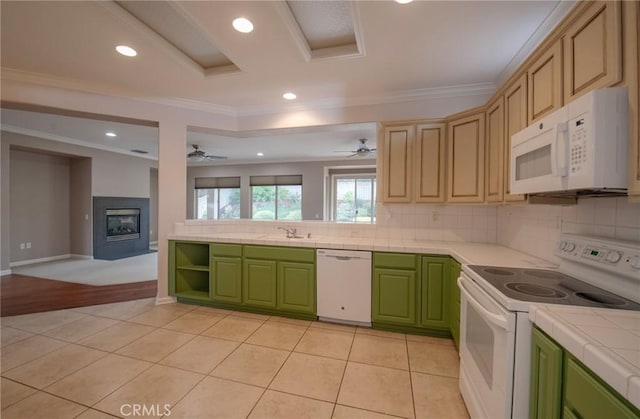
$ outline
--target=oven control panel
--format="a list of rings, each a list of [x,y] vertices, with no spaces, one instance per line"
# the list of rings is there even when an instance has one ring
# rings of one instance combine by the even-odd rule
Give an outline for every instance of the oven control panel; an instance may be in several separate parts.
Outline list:
[[[629,242],[611,241],[611,240],[573,235],[565,234],[560,237],[556,244],[555,255],[562,258],[570,260],[574,262],[592,266],[632,278],[640,281],[640,245]]]

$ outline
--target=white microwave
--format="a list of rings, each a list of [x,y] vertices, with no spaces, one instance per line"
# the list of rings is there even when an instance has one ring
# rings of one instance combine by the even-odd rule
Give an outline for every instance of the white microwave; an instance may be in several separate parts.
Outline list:
[[[581,190],[623,190],[627,188],[627,133],[628,127],[626,86],[593,90],[515,134],[511,137],[510,164],[510,184],[511,194],[526,194]]]

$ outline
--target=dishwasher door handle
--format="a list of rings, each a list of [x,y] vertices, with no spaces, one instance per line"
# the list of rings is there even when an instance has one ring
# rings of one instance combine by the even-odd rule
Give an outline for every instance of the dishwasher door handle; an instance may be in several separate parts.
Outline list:
[[[360,259],[358,258],[354,258],[346,256],[333,256],[335,259],[343,261],[348,261],[354,259]]]

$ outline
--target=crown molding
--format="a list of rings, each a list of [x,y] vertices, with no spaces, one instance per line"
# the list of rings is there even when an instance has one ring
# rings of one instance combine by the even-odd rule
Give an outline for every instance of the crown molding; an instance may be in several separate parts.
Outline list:
[[[118,148],[112,147],[71,138],[31,129],[0,123],[0,130],[13,133],[25,135],[38,138],[79,146],[125,155],[138,158],[157,161],[159,157],[151,155],[145,155]]]
[[[138,97],[118,89],[42,74],[7,68],[2,68],[1,75],[3,79],[65,89],[114,97],[126,98],[143,102],[184,109],[202,111],[229,117],[236,117],[267,115],[290,112],[335,109],[347,107],[393,104],[440,99],[489,95],[495,93],[497,87],[496,83],[490,82],[428,88],[400,91],[386,95],[359,97],[349,99],[333,98],[293,104],[260,106],[239,108],[214,104],[201,101],[181,98]]]
[[[322,110],[349,107],[393,104],[460,97],[489,96],[495,92],[497,88],[496,83],[491,82],[489,83],[479,83],[451,86],[429,88],[400,91],[387,95],[362,97],[358,97],[350,99],[330,98],[312,102],[285,105],[281,105],[277,107],[271,106],[266,106],[248,107],[238,111],[238,116],[253,116],[291,112],[314,110]]]
[[[19,82],[69,90],[118,98],[125,98],[142,102],[184,109],[194,110],[217,114],[224,116],[237,117],[238,114],[235,108],[227,106],[213,104],[200,101],[180,98],[164,98],[142,97],[132,95],[127,91],[106,86],[98,86],[94,83],[88,83],[70,79],[21,70],[3,67],[0,72],[2,80],[9,80]]]
[[[563,0],[559,0],[553,9],[536,29],[501,72],[498,76],[497,81],[499,85],[505,82],[524,62],[544,40],[562,20],[576,4],[576,1]]]

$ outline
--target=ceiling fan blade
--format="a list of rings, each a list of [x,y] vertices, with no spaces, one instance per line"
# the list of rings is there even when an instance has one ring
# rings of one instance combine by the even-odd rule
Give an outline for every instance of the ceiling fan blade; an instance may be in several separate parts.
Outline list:
[[[352,154],[348,156],[345,157],[350,158],[358,155],[359,154],[356,153]]]
[[[343,152],[354,153],[357,151],[351,150],[335,150],[332,152]]]
[[[225,156],[210,155],[206,155],[205,158],[208,159],[226,159],[229,157]]]

